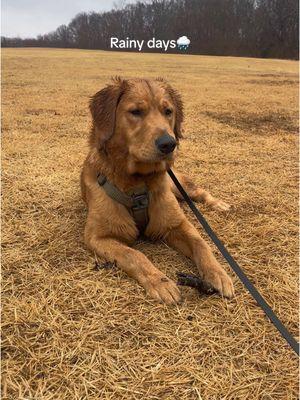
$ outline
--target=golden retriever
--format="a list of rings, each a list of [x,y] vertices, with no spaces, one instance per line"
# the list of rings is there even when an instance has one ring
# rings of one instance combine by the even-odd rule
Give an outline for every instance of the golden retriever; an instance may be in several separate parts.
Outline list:
[[[140,232],[131,210],[109,194],[99,182],[99,174],[118,191],[126,194],[134,192],[135,188],[145,186],[149,194],[148,217],[144,235],[152,239],[160,239],[181,252],[195,263],[202,279],[212,286],[222,295],[231,298],[234,292],[232,281],[220,265],[207,244],[200,236],[197,230],[186,218],[176,198],[180,196],[166,171],[173,165],[181,134],[181,127],[183,120],[183,106],[179,93],[161,78],[152,80],[142,79],[122,79],[118,77],[91,98],[90,107],[92,118],[92,127],[89,140],[90,150],[82,168],[81,181],[82,196],[88,207],[88,212],[84,235],[85,245],[107,262],[116,262],[119,267],[142,285],[149,297],[171,305],[180,301],[180,292],[176,283],[154,266],[146,256],[139,251],[130,247],[138,237]],[[193,199],[204,202],[219,210],[226,210],[230,207],[222,201],[214,198],[206,191],[196,187],[190,179],[182,174],[176,173],[179,180]]]

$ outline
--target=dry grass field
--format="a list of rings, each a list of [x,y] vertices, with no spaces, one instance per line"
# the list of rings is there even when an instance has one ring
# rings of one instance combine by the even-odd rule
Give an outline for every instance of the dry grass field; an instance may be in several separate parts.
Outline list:
[[[88,100],[112,75],[166,77],[182,94],[185,105],[185,138],[181,143],[177,169],[187,172],[201,185],[233,206],[230,212],[221,214],[199,206],[222,240],[294,336],[298,337],[298,95],[298,63],[293,61],[178,55],[141,54],[75,50],[41,49],[3,49],[2,54],[2,148],[2,261],[2,399],[58,400],[62,399],[231,400],[289,400],[298,399],[297,358],[230,270],[237,291],[234,300],[225,300],[215,295],[208,297],[199,296],[193,289],[183,288],[184,303],[172,308],[145,298],[144,290],[119,270],[96,270],[94,257],[84,246],[83,233],[86,211],[80,195],[79,172],[87,150],[87,140],[90,124]],[[193,264],[162,243],[138,242],[136,246],[157,266],[175,280],[176,271],[195,272]],[[190,219],[196,224],[187,207],[183,206]],[[229,267],[219,258],[229,272]]]

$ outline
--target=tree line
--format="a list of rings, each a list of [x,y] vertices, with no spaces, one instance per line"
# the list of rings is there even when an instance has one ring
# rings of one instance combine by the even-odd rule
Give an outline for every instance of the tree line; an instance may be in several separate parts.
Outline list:
[[[55,31],[33,38],[22,39],[1,37],[2,47],[50,47],[110,50],[110,38],[148,40],[154,37],[160,40],[175,40],[181,36],[188,36],[192,43],[185,52],[195,54],[243,56],[270,58],[281,58],[298,59],[299,33],[299,5],[298,0],[149,0],[117,7],[107,12],[83,12],[75,16],[68,25],[61,25]],[[143,48],[143,51],[152,51],[163,52],[163,49],[151,49]],[[179,52],[177,48],[168,50],[168,52]]]

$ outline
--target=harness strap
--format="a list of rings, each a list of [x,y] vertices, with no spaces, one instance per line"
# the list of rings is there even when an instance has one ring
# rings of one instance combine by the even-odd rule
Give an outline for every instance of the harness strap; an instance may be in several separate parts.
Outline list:
[[[118,188],[109,181],[107,179],[104,175],[98,173],[97,179],[99,186],[103,188],[108,196],[119,203],[125,206],[128,210],[132,216],[140,232],[143,233],[148,224],[149,220],[148,212],[149,198],[149,192],[146,185],[142,185],[133,189],[127,194],[118,189]]]

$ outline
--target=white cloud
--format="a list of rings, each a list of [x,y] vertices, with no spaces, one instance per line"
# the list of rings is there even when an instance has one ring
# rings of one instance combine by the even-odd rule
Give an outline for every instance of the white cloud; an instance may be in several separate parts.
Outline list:
[[[179,45],[188,46],[190,43],[190,41],[187,36],[181,36],[183,37],[179,37],[177,41],[178,46]]]

